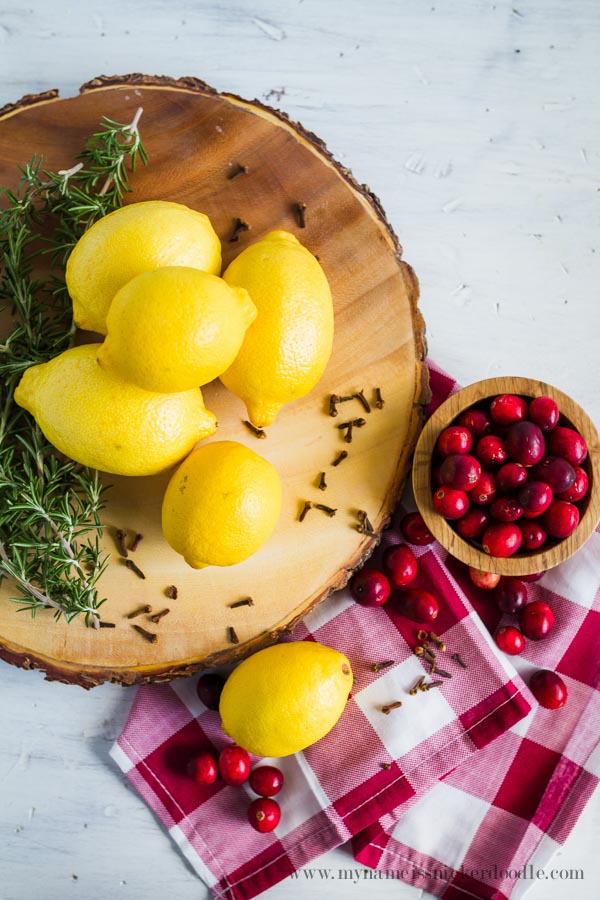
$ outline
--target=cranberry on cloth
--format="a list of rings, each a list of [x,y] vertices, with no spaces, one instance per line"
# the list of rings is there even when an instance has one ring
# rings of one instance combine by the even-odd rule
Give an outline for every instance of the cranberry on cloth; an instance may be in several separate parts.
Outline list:
[[[221,750],[229,741],[221,732],[218,712],[206,708],[195,692],[198,677],[138,689],[126,726],[110,753],[217,898],[240,900],[253,897],[351,837],[356,859],[446,898],[478,897],[493,900],[520,894],[529,883],[503,877],[503,872],[532,861],[542,867],[566,838],[597,783],[600,775],[598,679],[600,660],[600,535],[598,531],[573,558],[528,587],[530,598],[548,601],[556,616],[556,627],[549,637],[509,659],[496,648],[489,632],[508,619],[469,579],[464,566],[448,556],[438,544],[413,547],[419,565],[415,586],[435,594],[441,608],[434,627],[447,646],[438,663],[453,676],[437,689],[410,695],[409,690],[430,668],[413,654],[420,626],[399,614],[392,599],[380,609],[360,606],[343,590],[320,605],[296,628],[291,640],[318,640],[348,655],[357,682],[340,721],[326,737],[300,754],[272,761],[284,772],[281,821],[271,834],[258,834],[247,822],[250,790],[223,784],[197,785],[186,772],[190,756],[202,749]],[[568,686],[569,700],[561,710],[540,709],[525,683],[537,668],[555,668]],[[430,365],[435,406],[456,387],[452,379]],[[380,708],[399,699],[403,705],[384,714]],[[372,665],[391,660],[394,664],[373,672]],[[467,668],[451,657],[458,651]],[[409,509],[413,502],[408,490],[404,502]]]

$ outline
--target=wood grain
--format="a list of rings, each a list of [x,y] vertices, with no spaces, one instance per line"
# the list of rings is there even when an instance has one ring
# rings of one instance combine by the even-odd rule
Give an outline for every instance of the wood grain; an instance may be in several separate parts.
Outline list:
[[[77,621],[68,626],[43,613],[33,622],[8,603],[0,604],[1,655],[11,663],[42,668],[50,677],[90,686],[107,680],[127,683],[170,679],[219,662],[231,662],[287,632],[309,609],[346,583],[353,570],[370,554],[403,486],[421,420],[421,405],[427,398],[422,320],[417,309],[418,285],[376,197],[356,183],[348,170],[337,164],[317,137],[265,105],[218,93],[197,79],[152,78],[138,74],[124,77],[101,77],[83,85],[81,97],[62,101],[50,93],[4,109],[0,134],[0,182],[14,184],[16,164],[42,150],[48,168],[65,168],[104,115],[125,123],[143,105],[142,132],[152,162],[134,177],[134,200],[161,198],[179,201],[208,213],[222,241],[225,266],[242,248],[274,227],[290,230],[318,257],[330,281],[334,298],[336,331],[332,359],[319,385],[310,395],[286,407],[261,444],[242,426],[245,413],[240,401],[215,382],[203,390],[207,407],[218,415],[218,440],[234,439],[251,446],[275,464],[284,482],[284,506],[279,526],[268,544],[247,562],[231,568],[193,571],[165,544],[160,527],[160,503],[169,472],[154,478],[109,478],[105,544],[113,559],[99,587],[108,600],[102,614],[117,627],[94,632]],[[344,443],[337,423],[364,412],[357,400],[345,404],[336,420],[327,415],[329,393],[365,391],[371,399],[376,386],[384,393],[385,409],[372,411],[350,446]],[[143,580],[127,569],[115,549],[114,534],[119,527],[145,535],[133,558],[147,577]],[[156,612],[168,605],[170,612],[157,626],[142,615],[135,622],[160,634],[157,643],[146,643],[132,627],[126,613],[146,603]],[[302,524],[297,519],[305,499],[320,500],[338,509],[334,520],[313,509]],[[356,530],[356,509],[367,509],[376,535],[364,536]],[[234,244],[229,239],[237,216],[249,222],[251,229]],[[306,228],[299,228],[294,204],[306,202]],[[255,606],[231,610],[228,604],[250,594]],[[327,471],[328,491],[323,494],[315,488],[320,471]],[[341,466],[332,469],[332,459],[345,447],[350,454]],[[165,589],[173,583],[178,587],[178,600],[166,600]],[[239,163],[248,166],[248,173],[230,180],[229,176]],[[232,647],[227,635],[233,624],[241,642]]]
[[[414,456],[412,482],[416,503],[430,530],[443,547],[466,564],[480,570],[513,577],[545,571],[568,559],[589,539],[600,519],[600,438],[592,420],[574,400],[553,386],[533,379],[516,377],[496,377],[472,384],[452,395],[438,408],[428,420],[417,443]],[[559,541],[551,540],[539,551],[520,551],[510,558],[492,557],[459,535],[450,522],[443,518],[434,508],[431,469],[432,456],[439,434],[466,409],[496,395],[510,393],[527,397],[550,396],[556,401],[561,412],[560,424],[575,428],[585,439],[588,447],[588,457],[582,464],[588,475],[590,483],[588,494],[578,505],[581,517],[578,527],[569,537]]]

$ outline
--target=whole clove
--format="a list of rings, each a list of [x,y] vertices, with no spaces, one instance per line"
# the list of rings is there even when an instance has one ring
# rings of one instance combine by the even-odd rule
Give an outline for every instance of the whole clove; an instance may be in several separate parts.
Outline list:
[[[384,400],[382,397],[381,390],[378,386],[375,390],[375,405],[377,409],[382,409],[385,404]]]
[[[166,608],[159,612],[149,617],[149,620],[156,624],[158,624],[161,620],[163,618],[170,613],[170,608]]]
[[[116,627],[115,623],[110,622],[102,620],[101,620],[99,624],[100,629],[101,628],[114,628]]]
[[[391,764],[386,762],[381,765],[382,769],[388,771],[391,769]]]
[[[340,401],[339,395],[331,394],[329,402],[329,415],[332,417],[337,417],[338,414],[337,405]]]
[[[236,601],[228,605],[230,609],[233,609],[242,607],[247,606],[251,607],[254,606],[254,602],[251,596],[246,598]]]
[[[233,626],[229,626],[228,629],[228,634],[230,642],[234,644],[238,644],[239,642],[239,638]]]
[[[381,707],[381,712],[387,715],[393,710],[402,706],[402,701],[395,701],[391,703]]]
[[[462,658],[459,653],[455,653],[451,655],[451,659],[452,659],[458,663],[463,669],[467,669],[468,668],[466,664]]]
[[[137,533],[133,539],[130,545],[129,549],[131,552],[135,552],[140,542],[143,538],[143,534]]]
[[[254,425],[248,420],[243,420],[243,424],[259,439],[265,439],[267,436],[266,432],[261,428]]]
[[[115,541],[118,550],[122,557],[126,558],[128,555],[128,551],[126,545],[126,532],[120,529],[117,529],[115,535]]]
[[[246,222],[238,217],[235,220],[233,231],[231,236],[229,239],[230,242],[235,242],[239,241],[239,235],[242,233],[250,230],[250,225]]]
[[[303,229],[306,227],[306,220],[305,213],[306,215],[307,204],[303,202],[297,202],[295,205],[295,209],[297,214],[298,222],[299,227]]]
[[[165,589],[165,595],[170,599],[177,599],[178,594],[178,590],[175,585],[171,585]]]
[[[370,672],[377,673],[384,669],[394,665],[395,661],[393,660],[389,660],[379,663],[375,663],[370,666]]]
[[[139,615],[151,613],[152,611],[152,606],[148,604],[141,607],[126,615],[126,619],[132,619],[138,617]]]
[[[313,505],[311,501],[305,501],[304,505],[300,513],[298,520],[299,522],[303,522],[309,510],[312,509]]]
[[[313,504],[314,508],[322,511],[330,517],[336,516],[337,509],[328,506],[323,504]]]
[[[428,691],[442,686],[445,683],[442,681],[435,681],[429,683],[425,685],[425,689]]]
[[[125,566],[136,574],[139,578],[144,579],[146,577],[142,570],[138,567],[134,561],[130,559],[126,559],[124,563]]]
[[[336,457],[332,462],[332,466],[336,467],[344,460],[348,457],[348,453],[346,450],[342,450]]]
[[[452,678],[452,674],[447,672],[447,671],[440,669],[436,667],[435,669],[435,673],[443,678],[448,678],[446,679]]]
[[[319,480],[318,487],[321,491],[325,491],[327,487],[325,472],[321,472]]]
[[[409,691],[409,695],[416,695],[421,688],[425,680],[425,676],[421,676],[418,680]]]
[[[231,171],[228,176],[228,180],[232,180],[239,176],[243,174],[247,174],[249,170],[247,165],[238,164],[236,168]]]
[[[367,413],[371,413],[371,407],[369,403],[364,394],[362,389],[353,395],[355,399],[358,399]]]
[[[156,643],[158,640],[158,635],[154,633],[148,631],[141,626],[133,623],[132,627],[146,640],[151,643]]]

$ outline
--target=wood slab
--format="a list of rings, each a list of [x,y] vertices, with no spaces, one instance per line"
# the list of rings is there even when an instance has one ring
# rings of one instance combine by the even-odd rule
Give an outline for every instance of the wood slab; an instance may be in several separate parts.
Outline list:
[[[38,613],[35,620],[5,600],[10,585],[0,588],[0,657],[19,666],[41,668],[50,678],[90,687],[108,680],[125,684],[168,680],[219,663],[231,662],[277,639],[333,591],[345,586],[352,572],[370,555],[403,487],[428,396],[423,321],[417,309],[418,283],[375,196],[334,160],[320,140],[276,110],[235,96],[219,94],[201,81],[136,75],[96,79],[82,87],[80,96],[62,101],[53,90],[0,109],[0,184],[16,184],[16,166],[42,151],[47,168],[66,168],[103,116],[129,123],[139,105],[144,108],[140,128],[151,162],[135,174],[129,202],[159,198],[181,202],[208,214],[223,243],[224,266],[246,246],[274,228],[291,230],[319,259],[330,282],[335,304],[335,339],[332,357],[320,383],[308,396],[286,406],[261,442],[244,427],[245,410],[241,401],[216,381],[203,390],[207,407],[216,413],[220,425],[215,440],[238,440],[265,456],[277,467],[284,485],[283,511],[275,534],[254,557],[235,567],[194,571],[166,544],[160,529],[160,505],[169,473],[151,478],[104,477],[109,489],[104,543],[112,560],[100,584],[103,618],[116,624],[115,629],[89,630],[82,621],[54,622],[50,611]],[[369,400],[379,386],[386,404],[366,415],[357,400],[342,405],[337,419],[328,416],[328,395],[364,390]],[[143,581],[125,567],[115,548],[114,531],[119,528],[145,536],[132,557],[146,575]],[[157,626],[142,616],[135,621],[160,635],[156,644],[147,643],[134,630],[125,615],[143,603],[171,611]],[[344,419],[364,415],[368,422],[347,446],[337,425]],[[306,498],[338,508],[334,519],[314,509],[301,524],[297,518]],[[370,538],[357,532],[357,509],[367,510],[376,535]],[[229,240],[237,216],[251,224],[235,243]],[[306,227],[301,229],[294,209],[297,202],[306,203]],[[230,609],[229,604],[251,595],[255,606]],[[335,469],[331,463],[342,448],[349,457]],[[326,471],[327,491],[316,489],[321,471]],[[239,164],[248,166],[248,174],[229,178]],[[177,585],[177,600],[164,596],[169,585]],[[233,625],[240,642],[231,644],[228,628]]]

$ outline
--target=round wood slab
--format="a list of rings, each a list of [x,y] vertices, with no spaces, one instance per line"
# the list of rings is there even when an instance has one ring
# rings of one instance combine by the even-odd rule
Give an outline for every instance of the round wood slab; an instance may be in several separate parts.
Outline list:
[[[103,116],[125,123],[143,106],[140,130],[151,161],[135,173],[128,202],[160,198],[180,202],[207,213],[222,241],[224,264],[271,229],[289,229],[318,257],[331,285],[335,308],[335,343],[330,362],[318,386],[306,397],[284,407],[264,441],[254,437],[243,424],[246,414],[242,403],[217,381],[203,389],[206,404],[216,415],[220,426],[214,439],[240,441],[266,457],[278,468],[284,487],[283,511],[275,534],[250,560],[231,568],[194,571],[165,543],[160,526],[160,505],[169,473],[151,478],[108,477],[105,544],[112,559],[101,582],[102,618],[117,625],[97,631],[80,622],[54,622],[51,611],[38,613],[35,620],[4,599],[11,589],[6,582],[0,590],[0,656],[17,665],[43,669],[49,677],[90,687],[109,680],[126,684],[170,679],[218,663],[231,662],[275,640],[327,595],[345,585],[351,574],[371,552],[404,484],[428,392],[424,355],[424,324],[417,309],[418,283],[376,198],[332,158],[320,140],[273,109],[217,92],[200,81],[134,76],[97,79],[83,86],[79,97],[60,101],[55,91],[27,98],[0,111],[0,183],[15,186],[17,165],[42,152],[47,169],[67,168]],[[116,528],[144,535],[132,558],[146,575],[144,581],[126,567],[113,542]],[[338,418],[328,416],[329,394],[351,394],[362,389],[370,401],[379,387],[386,405],[367,414],[356,399],[341,405]],[[142,604],[171,611],[156,625],[143,615],[133,621],[160,635],[156,643],[145,642],[125,616]],[[347,445],[337,424],[360,415],[367,420]],[[338,509],[335,518],[313,508],[301,523],[297,520],[306,498]],[[357,532],[357,509],[367,511],[376,536]],[[251,225],[236,243],[230,241],[237,216]],[[295,204],[306,203],[306,228],[300,229]],[[231,609],[230,604],[250,595],[255,605]],[[335,456],[345,448],[349,456],[337,467],[331,467]],[[320,472],[326,472],[327,491],[317,490]],[[168,586],[177,586],[177,599],[166,598]],[[229,178],[240,165],[249,167],[247,173]],[[229,627],[233,626],[240,643],[231,643]]]

